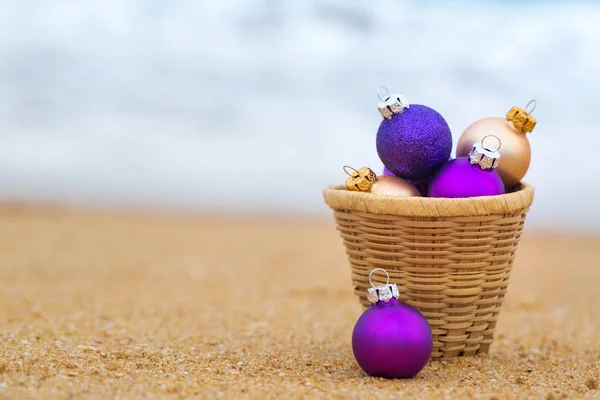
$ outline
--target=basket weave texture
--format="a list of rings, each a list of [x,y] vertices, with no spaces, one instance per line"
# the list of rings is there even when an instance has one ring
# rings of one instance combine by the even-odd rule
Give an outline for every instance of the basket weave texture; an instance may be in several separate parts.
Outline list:
[[[460,356],[471,356],[487,353],[492,342],[498,317],[506,291],[510,273],[528,210],[533,201],[533,187],[522,183],[515,191],[505,195],[458,199],[390,196],[348,191],[342,186],[330,186],[324,190],[324,201],[331,207],[351,265],[354,292],[366,308],[369,304],[366,298],[366,290],[369,286],[368,275],[373,268],[384,268],[389,272],[392,283],[398,284],[401,300],[417,308],[428,319],[434,338],[432,360],[445,360]],[[374,274],[372,280],[375,285],[385,283],[383,275]]]

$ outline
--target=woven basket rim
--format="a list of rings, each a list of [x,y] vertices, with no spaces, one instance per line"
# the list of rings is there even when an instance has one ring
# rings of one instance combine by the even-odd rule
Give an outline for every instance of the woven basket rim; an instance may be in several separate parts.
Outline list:
[[[444,198],[410,197],[395,196],[349,191],[342,185],[331,185],[324,189],[323,196],[326,203],[331,209],[386,215],[392,215],[421,218],[460,217],[499,215],[513,214],[527,210],[533,202],[534,196],[534,190],[531,185],[521,182],[519,187],[516,191],[502,195],[465,198]]]

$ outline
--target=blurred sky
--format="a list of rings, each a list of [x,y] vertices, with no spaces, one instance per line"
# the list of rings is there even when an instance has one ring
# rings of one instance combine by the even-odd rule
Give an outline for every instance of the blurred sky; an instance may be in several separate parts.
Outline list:
[[[536,199],[529,219],[534,226],[564,229],[600,229],[600,213],[596,205],[600,194],[600,119],[598,95],[600,91],[600,4],[561,1],[409,1],[319,0],[105,1],[0,0],[0,195],[3,201],[20,200],[169,207],[227,212],[329,213],[320,193],[327,184],[344,182],[343,164],[382,169],[375,147],[375,135],[379,122],[376,91],[380,84],[405,95],[410,102],[430,105],[448,120],[456,142],[463,129],[478,118],[502,115],[513,105],[523,106],[536,97],[538,126],[530,136],[534,160],[526,179],[536,187]]]

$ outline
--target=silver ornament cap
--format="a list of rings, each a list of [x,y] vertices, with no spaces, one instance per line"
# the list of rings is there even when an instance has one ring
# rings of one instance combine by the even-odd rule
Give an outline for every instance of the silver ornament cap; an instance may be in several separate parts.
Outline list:
[[[487,135],[478,143],[474,143],[472,149],[469,153],[469,160],[472,165],[479,165],[481,169],[485,170],[490,169],[494,169],[498,167],[500,155],[499,150],[501,146],[501,141],[497,136],[493,135]],[[494,137],[498,142],[498,147],[492,150],[484,145],[485,139]]]
[[[407,109],[411,107],[408,101],[403,95],[399,94],[390,94],[389,90],[382,85],[378,94],[380,101],[378,104],[378,109],[383,118],[390,119],[397,114],[401,114]],[[383,88],[386,93],[383,97],[380,92]]]
[[[389,282],[390,278],[388,272],[381,268],[376,268],[371,271],[369,275],[369,282],[372,287],[367,290],[367,298],[370,304],[376,304],[380,301],[387,303],[393,298],[399,301],[399,290],[396,284],[390,284]],[[382,271],[387,275],[387,280],[386,284],[382,285],[375,286],[371,280],[372,274],[376,271]]]

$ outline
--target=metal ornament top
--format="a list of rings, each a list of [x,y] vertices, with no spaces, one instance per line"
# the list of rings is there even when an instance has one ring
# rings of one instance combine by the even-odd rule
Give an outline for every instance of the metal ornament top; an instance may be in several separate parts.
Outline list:
[[[344,171],[350,176],[346,179],[345,184],[346,188],[351,191],[368,192],[370,191],[372,187],[377,181],[377,177],[374,171],[367,167],[363,167],[357,170],[349,166],[344,166]],[[348,172],[349,168],[352,172]]]
[[[383,98],[378,91],[378,96],[380,100],[378,104],[378,109],[383,118],[390,119],[397,114],[402,114],[404,110],[410,108],[410,105],[408,101],[403,95],[399,94],[390,94],[389,90],[382,85],[379,90],[384,89],[387,93]]]
[[[525,110],[517,106],[512,107],[508,112],[506,116],[506,121],[512,121],[513,125],[517,131],[523,134],[529,133],[535,128],[537,121],[531,114],[535,109],[538,102],[534,99],[529,102],[525,108]]]
[[[499,162],[500,154],[498,151],[501,146],[501,141],[497,136],[493,135],[487,135],[478,143],[474,143],[473,147],[469,154],[469,160],[472,165],[478,164],[482,170],[493,169],[497,168]],[[494,150],[484,147],[484,143],[485,139],[490,137],[496,138],[499,144],[498,147]]]
[[[375,268],[369,275],[369,281],[372,287],[367,290],[367,299],[371,304],[375,304],[381,301],[388,303],[392,298],[399,299],[399,292],[398,288],[396,284],[390,284],[389,281],[390,277],[386,270],[379,268]],[[387,277],[387,282],[383,285],[375,286],[371,280],[371,275],[376,271],[384,271]]]

